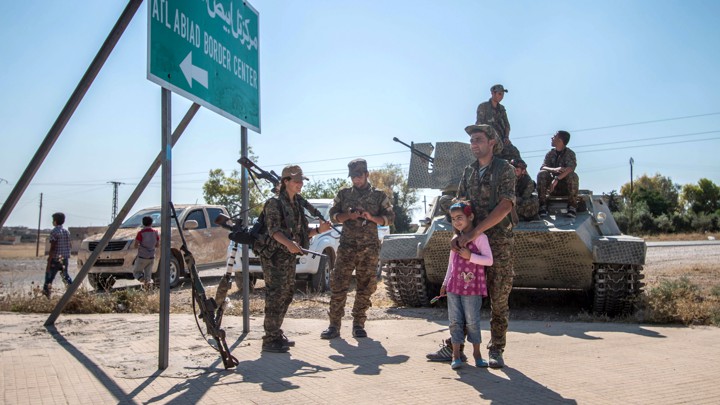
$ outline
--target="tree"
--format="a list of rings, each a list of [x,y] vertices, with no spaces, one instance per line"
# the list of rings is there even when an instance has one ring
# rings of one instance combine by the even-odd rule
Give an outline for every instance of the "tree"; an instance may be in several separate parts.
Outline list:
[[[396,233],[405,233],[410,232],[412,206],[418,202],[418,198],[415,191],[408,186],[406,176],[401,169],[399,165],[391,164],[387,164],[384,168],[370,172],[369,180],[374,187],[384,191],[392,199],[395,216],[394,224],[391,228],[391,232]]]
[[[699,180],[697,185],[687,184],[682,187],[681,200],[686,207],[696,214],[710,214],[714,213],[720,209],[720,188],[707,178],[703,178]]]
[[[225,206],[231,216],[239,215],[242,211],[242,187],[240,173],[238,170],[234,170],[228,175],[221,169],[214,169],[209,171],[209,177],[203,186],[203,195],[206,203]],[[255,218],[262,212],[263,203],[270,189],[269,185],[261,190],[257,189],[251,181],[250,184],[249,205],[250,207],[249,216]]]
[[[606,198],[608,207],[612,213],[617,212],[623,209],[624,205],[622,200],[618,194],[616,190],[613,190],[608,194],[603,193],[603,196]]]
[[[209,171],[209,177],[203,186],[203,195],[206,203],[225,206],[231,216],[239,215],[242,211],[242,192],[241,175],[238,170],[234,170],[228,175],[221,169],[214,169]],[[257,182],[258,188],[252,180],[248,179],[249,195],[249,217],[253,218],[257,218],[262,211],[264,201],[270,196],[271,189],[271,185],[263,180]],[[252,148],[248,148],[248,158],[254,162],[258,162],[258,158],[253,154]]]
[[[657,173],[652,178],[644,174],[634,181],[632,197],[630,194],[630,183],[624,184],[621,188],[621,193],[627,201],[632,201],[634,204],[642,202],[646,203],[649,213],[655,217],[665,214],[671,215],[678,210],[678,191],[681,187],[673,182],[669,177],[664,177]]]
[[[306,199],[315,198],[313,199],[330,198],[334,198],[340,189],[348,187],[351,185],[347,179],[337,178],[332,178],[325,181],[313,181],[303,186],[302,194]]]

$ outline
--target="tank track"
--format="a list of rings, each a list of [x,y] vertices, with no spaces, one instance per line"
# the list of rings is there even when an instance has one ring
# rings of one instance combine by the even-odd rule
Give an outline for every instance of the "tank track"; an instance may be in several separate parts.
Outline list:
[[[625,264],[600,264],[596,263],[594,265],[594,279],[593,312],[598,315],[606,315],[610,316],[627,314],[631,313],[645,284],[640,281],[645,277],[641,272],[643,268],[641,265]]]
[[[422,260],[412,259],[410,260],[394,260],[383,263],[383,277],[387,293],[391,300],[399,306],[416,307],[428,305],[430,301],[423,264]]]

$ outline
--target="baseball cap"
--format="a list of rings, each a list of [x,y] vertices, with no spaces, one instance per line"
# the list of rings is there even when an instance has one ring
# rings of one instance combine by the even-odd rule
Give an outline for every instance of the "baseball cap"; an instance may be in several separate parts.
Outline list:
[[[355,159],[348,163],[349,172],[348,177],[357,177],[361,176],[367,172],[367,163],[365,159],[359,158]]]
[[[297,165],[287,165],[282,171],[281,178],[290,178],[294,180],[310,180],[304,176],[301,168]]]
[[[475,132],[480,131],[485,133],[486,135],[494,137],[496,141],[496,143],[493,149],[493,154],[498,155],[502,151],[503,147],[503,143],[497,133],[492,126],[484,124],[473,124],[475,125],[470,125],[465,128],[466,134],[470,135]]]
[[[503,92],[507,93],[509,91],[502,86],[504,85],[498,84],[491,86],[491,91],[492,93],[499,92]]]

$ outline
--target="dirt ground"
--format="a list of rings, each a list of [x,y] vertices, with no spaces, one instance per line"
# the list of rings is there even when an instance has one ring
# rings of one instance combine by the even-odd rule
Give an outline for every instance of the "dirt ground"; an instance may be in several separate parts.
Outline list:
[[[671,280],[686,277],[705,291],[709,291],[713,286],[720,285],[720,245],[704,245],[706,246],[649,247],[644,272],[647,291],[665,280]],[[558,321],[588,320],[589,300],[585,293],[576,291],[515,289],[511,295],[511,318],[516,319]],[[44,257],[35,257],[35,244],[24,244],[13,246],[0,246],[0,294],[20,290],[28,290],[41,283],[46,262]],[[381,280],[373,297],[373,306],[368,315],[370,319],[393,319],[407,317],[420,317],[428,319],[446,319],[447,315],[444,304],[429,308],[397,308],[388,297],[384,284]],[[326,318],[329,301],[329,293],[316,294],[308,292],[303,282],[298,282],[296,295],[287,316],[291,318]],[[171,300],[174,309],[191,311],[191,290],[186,285],[172,291]],[[261,315],[263,310],[264,287],[260,279],[250,297],[250,310],[252,315]],[[213,297],[223,269],[201,273],[208,295]],[[242,296],[235,285],[229,295],[233,306],[228,314],[242,315]],[[133,281],[118,281],[116,288],[137,288],[137,283]],[[346,308],[348,315],[354,299],[354,291],[350,292]],[[70,275],[78,273],[74,257],[70,261]],[[63,288],[57,279],[57,288]],[[86,280],[85,288],[91,289]]]

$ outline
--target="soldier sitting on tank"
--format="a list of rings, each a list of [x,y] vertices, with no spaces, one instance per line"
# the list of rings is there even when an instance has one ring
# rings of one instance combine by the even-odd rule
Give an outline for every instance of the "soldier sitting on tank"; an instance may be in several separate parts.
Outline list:
[[[560,130],[551,138],[551,144],[553,148],[546,155],[543,163],[537,177],[537,183],[539,202],[540,206],[539,213],[541,217],[548,217],[547,202],[549,195],[558,196],[567,196],[568,200],[567,207],[567,216],[574,219],[576,216],[578,200],[579,178],[575,171],[577,163],[575,153],[567,145],[570,139],[570,133],[566,131]]]
[[[530,221],[538,219],[539,203],[538,197],[535,193],[536,185],[527,172],[527,164],[521,159],[513,159],[510,163],[515,169],[515,173],[517,177],[516,190],[516,211],[520,220],[526,221]]]

